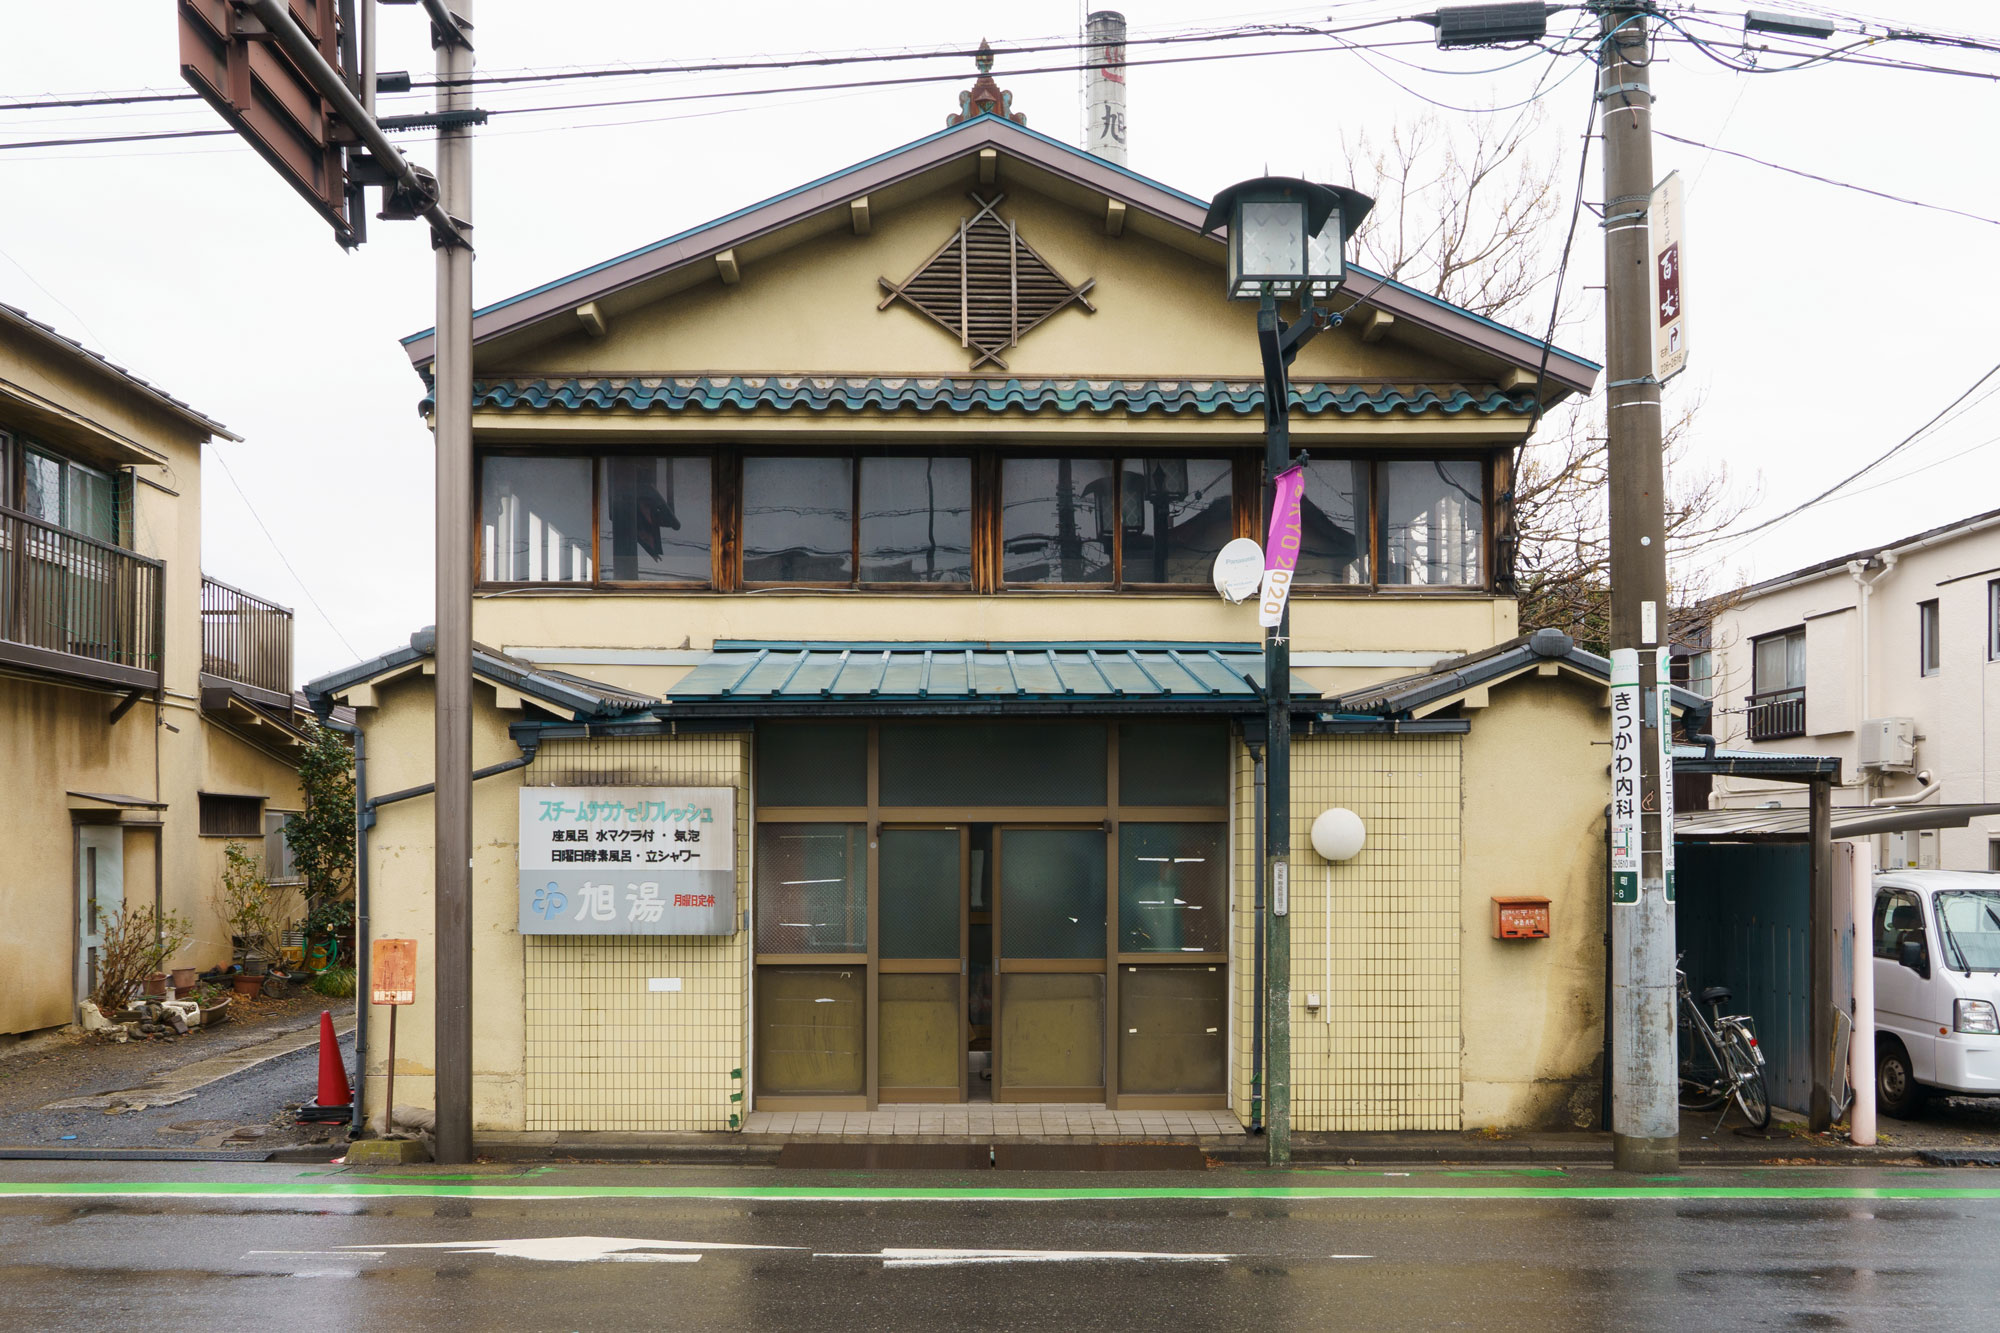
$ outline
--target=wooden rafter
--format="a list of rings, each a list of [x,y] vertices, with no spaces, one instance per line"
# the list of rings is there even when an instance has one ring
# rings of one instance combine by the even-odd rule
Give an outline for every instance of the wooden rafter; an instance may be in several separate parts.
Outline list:
[[[1019,235],[1016,223],[1001,219],[997,210],[1005,195],[996,193],[989,201],[976,192],[969,195],[979,211],[960,222],[956,231],[901,284],[878,278],[886,294],[877,306],[880,311],[901,300],[960,340],[962,346],[975,353],[970,369],[977,370],[990,362],[1001,370],[1009,369],[1002,355],[1032,329],[1074,303],[1092,314],[1095,308],[1088,298],[1094,278],[1073,286]]]

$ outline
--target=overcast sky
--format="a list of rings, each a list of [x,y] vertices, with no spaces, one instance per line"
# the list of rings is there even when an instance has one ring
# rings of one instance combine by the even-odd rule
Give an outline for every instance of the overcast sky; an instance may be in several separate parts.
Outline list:
[[[422,389],[396,339],[432,323],[433,265],[420,225],[373,223],[371,243],[351,254],[246,146],[222,138],[0,152],[0,297],[97,348],[245,436],[212,452],[203,478],[205,566],[215,576],[296,606],[302,679],[389,648],[431,619],[431,443],[415,408]],[[1694,453],[1763,497],[1746,522],[1777,515],[1858,467],[1919,426],[1999,360],[1997,226],[1832,187],[1663,140],[1655,162],[1686,174],[1691,363],[1672,391],[1704,394]],[[939,129],[972,71],[952,82],[496,116],[478,138],[476,299],[484,305]],[[1337,179],[1342,132],[1386,130],[1437,103],[1506,107],[1531,95],[1548,61],[1516,52],[1434,52],[1420,24],[1355,33],[1354,40],[1415,42],[1362,59],[1322,37],[1277,37],[1257,57],[1131,69],[1130,167],[1197,196],[1268,169]],[[2000,219],[2000,174],[1993,171],[1994,81],[1845,66],[1753,75],[1728,71],[1687,45],[1668,45],[1654,66],[1660,131],[1912,199]],[[929,3],[566,4],[477,0],[481,73],[1028,41],[1074,36],[1081,11],[1062,0],[1025,0],[1003,7]],[[1839,498],[1739,545],[1733,573],[1758,578],[2000,505],[2000,401],[1974,399],[1970,410]],[[103,90],[180,90],[172,6],[157,0],[110,0],[83,36],[69,7],[0,2],[0,101]],[[951,72],[934,63],[573,82],[481,92],[480,105],[495,109]],[[1129,0],[1133,37],[1262,21],[1341,26],[1411,10],[1382,0],[1262,10],[1218,0]],[[90,111],[0,111],[0,142],[220,125],[199,102]],[[1573,56],[1543,82],[1540,152],[1560,158],[1565,221],[1591,76]],[[1078,141],[1078,75],[1014,75],[996,71],[1033,129]],[[2000,35],[2000,10],[1969,0],[1875,0],[1875,24]],[[429,71],[432,59],[418,9],[386,8],[380,68]],[[2000,73],[2000,57],[1899,41],[1870,47],[1870,55]],[[1601,234],[1586,212],[1566,285],[1587,303],[1601,279]],[[1589,321],[1558,340],[1596,359],[1602,339]],[[412,158],[435,162],[428,136],[411,134]],[[1015,69],[1064,62],[1047,55],[1015,58]],[[1594,153],[1585,198],[1602,196]]]

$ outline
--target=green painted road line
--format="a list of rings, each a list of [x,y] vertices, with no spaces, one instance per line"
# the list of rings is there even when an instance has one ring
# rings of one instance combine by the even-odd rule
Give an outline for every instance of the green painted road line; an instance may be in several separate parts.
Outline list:
[[[984,1187],[634,1186],[593,1187],[437,1184],[414,1179],[406,1183],[319,1180],[310,1182],[0,1182],[0,1199],[137,1197],[192,1199],[328,1199],[433,1198],[505,1200],[654,1199],[877,1202],[938,1200],[1035,1201],[1174,1199],[1203,1200],[1493,1200],[1516,1201],[1567,1200],[2000,1200],[2000,1187],[1955,1188],[1900,1186],[1877,1187],[1561,1186],[1535,1187],[1472,1186],[1122,1187],[1027,1188]]]

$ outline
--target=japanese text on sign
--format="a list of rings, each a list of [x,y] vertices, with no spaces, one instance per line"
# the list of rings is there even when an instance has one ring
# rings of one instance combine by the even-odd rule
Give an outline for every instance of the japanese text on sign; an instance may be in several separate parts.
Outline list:
[[[1611,818],[1612,902],[1626,906],[1639,902],[1640,858],[1640,806],[1642,729],[1640,723],[1641,706],[1637,650],[1616,648],[1611,655],[1612,738],[1611,745]]]
[[[734,789],[728,788],[523,788],[520,809],[520,931],[535,934],[733,934],[735,929]]]

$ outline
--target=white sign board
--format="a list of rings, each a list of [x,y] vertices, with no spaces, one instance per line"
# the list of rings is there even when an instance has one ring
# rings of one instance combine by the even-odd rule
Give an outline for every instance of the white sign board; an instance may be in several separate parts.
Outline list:
[[[1612,903],[1629,906],[1639,902],[1641,819],[1640,815],[1641,751],[1643,740],[1637,649],[1613,649],[1611,656],[1612,735],[1610,772],[1612,784],[1611,813]]]
[[[1682,241],[1682,185],[1677,172],[1671,174],[1655,189],[1650,204],[1650,235],[1654,261],[1650,278],[1655,317],[1655,378],[1663,383],[1685,368],[1688,351],[1688,330],[1685,306],[1686,290]]]
[[[1254,538],[1240,537],[1227,542],[1217,555],[1213,567],[1213,583],[1218,593],[1232,604],[1239,604],[1258,592],[1263,578],[1265,561],[1263,549]]]
[[[519,930],[524,934],[677,935],[732,935],[736,929],[734,788],[686,787],[523,787],[519,807]]]
[[[1675,850],[1673,828],[1675,805],[1670,666],[1669,653],[1663,649],[1656,654],[1658,723],[1660,808],[1659,831],[1665,898],[1670,903],[1676,901],[1675,878]]]

